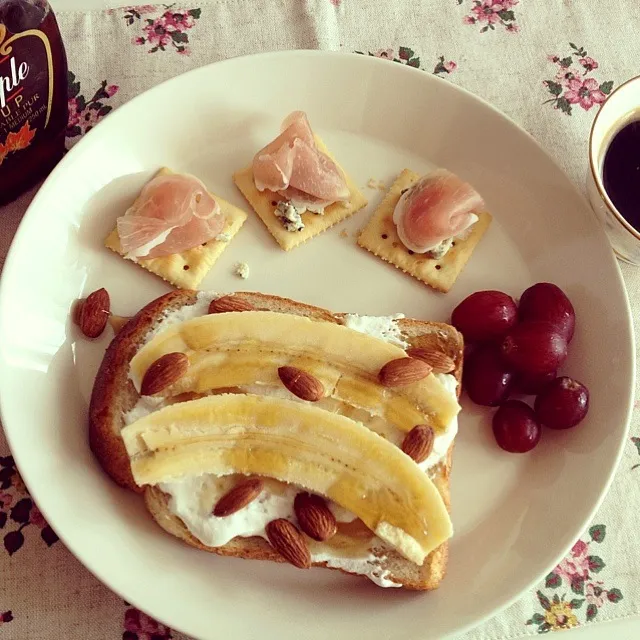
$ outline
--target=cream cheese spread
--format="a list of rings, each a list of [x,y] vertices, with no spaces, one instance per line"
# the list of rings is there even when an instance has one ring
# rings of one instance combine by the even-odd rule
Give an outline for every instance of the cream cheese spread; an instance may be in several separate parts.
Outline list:
[[[214,239],[217,241],[222,242],[229,242],[232,238],[233,236],[231,232],[227,231],[223,231],[218,234]]]
[[[396,320],[405,318],[404,314],[396,314],[392,316],[362,316],[355,314],[349,314],[344,317],[344,324],[349,328],[362,333],[365,333],[405,349],[410,345],[402,339],[402,332]]]
[[[186,305],[179,308],[166,311],[154,329],[147,334],[143,344],[147,343],[159,333],[165,330],[170,326],[184,322],[207,314],[209,306],[212,300],[218,298],[221,294],[210,292],[201,292],[197,292],[197,298],[195,303],[191,305]],[[135,386],[139,389],[139,384]]]
[[[149,254],[154,248],[164,243],[169,234],[177,227],[173,226],[164,231],[154,238],[145,244],[133,250],[126,254],[125,258],[134,260],[137,258],[143,258]]]
[[[307,202],[303,200],[299,200],[295,198],[291,198],[289,202],[297,209],[299,213],[303,213],[308,211],[315,214],[319,215],[323,215],[326,207],[333,203],[329,202],[321,201],[315,203]]]
[[[277,518],[295,519],[293,505],[298,490],[294,487],[283,484],[281,491],[275,492],[264,489],[260,495],[244,508],[228,516],[221,518],[212,515],[212,507],[229,488],[218,484],[218,478],[209,474],[198,476],[191,476],[157,485],[161,490],[170,495],[169,509],[186,524],[190,532],[204,544],[212,547],[223,546],[237,536],[247,537],[256,536],[267,538],[265,530],[267,524]]]

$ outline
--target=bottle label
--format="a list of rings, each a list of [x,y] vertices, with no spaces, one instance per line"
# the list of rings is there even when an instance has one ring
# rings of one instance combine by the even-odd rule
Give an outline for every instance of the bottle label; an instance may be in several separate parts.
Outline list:
[[[51,114],[54,84],[52,51],[49,40],[45,33],[37,29],[30,29],[9,37],[5,26],[0,23],[0,165],[9,153],[15,153],[27,148],[37,133],[48,126]]]

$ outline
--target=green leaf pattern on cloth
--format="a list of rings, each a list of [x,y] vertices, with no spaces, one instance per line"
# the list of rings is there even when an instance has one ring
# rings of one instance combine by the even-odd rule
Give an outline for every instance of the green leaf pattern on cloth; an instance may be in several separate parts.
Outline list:
[[[40,529],[40,537],[48,547],[52,545],[59,539],[47,523],[39,510],[30,497],[15,465],[13,457],[9,455],[0,457],[0,535],[2,539],[5,552],[11,557],[22,549],[27,537],[33,529]]]
[[[519,4],[518,0],[472,0],[470,12],[463,19],[463,23],[467,25],[475,25],[480,27],[480,33],[484,33],[495,31],[497,27],[502,27],[506,31],[510,33],[516,33],[520,31],[520,27],[516,21],[516,15],[512,8]],[[463,4],[464,0],[458,0],[459,5]]]
[[[403,64],[417,68],[422,68],[420,59],[411,47],[400,46],[397,52],[392,48],[385,48],[367,52],[369,56],[390,60],[397,63]],[[452,60],[446,60],[444,55],[440,55],[437,59],[432,72],[434,75],[443,76],[450,74],[457,69],[457,63]],[[354,51],[358,54],[364,54],[364,51]]]
[[[632,437],[631,440],[635,447],[636,447],[638,455],[640,456],[640,437]],[[634,470],[639,467],[640,467],[640,463],[639,463],[632,465],[632,470]]]
[[[68,76],[69,104],[69,117],[66,134],[68,139],[76,138],[87,133],[106,115],[111,112],[113,106],[105,102],[111,98],[118,92],[119,86],[110,84],[104,79],[89,100],[81,92],[81,86],[73,73],[69,72]]]
[[[613,81],[609,80],[600,83],[590,74],[600,66],[597,61],[588,55],[587,51],[582,47],[578,47],[573,43],[569,43],[569,53],[564,57],[554,54],[548,55],[548,60],[555,65],[555,78],[544,80],[543,84],[552,97],[544,102],[567,115],[572,115],[575,105],[586,111],[590,110],[593,106],[602,104],[613,87]]]
[[[190,41],[188,32],[196,26],[196,21],[200,19],[202,14],[202,8],[180,8],[173,4],[160,6],[154,5],[130,6],[120,10],[127,25],[132,26],[139,23],[143,25],[142,35],[135,36],[132,40],[133,44],[147,47],[148,53],[155,53],[161,51],[173,50],[180,55],[189,56],[192,50],[187,46]]]
[[[615,604],[624,598],[621,589],[614,587],[607,589],[604,582],[595,579],[594,574],[599,574],[606,566],[602,558],[592,553],[594,545],[601,545],[606,537],[606,524],[594,524],[589,529],[585,540],[581,539],[576,542],[567,557],[545,578],[544,589],[539,589],[536,593],[542,612],[536,612],[526,621],[526,625],[534,625],[539,633],[568,629],[595,619],[600,609],[611,603]],[[571,597],[572,593],[583,597]]]

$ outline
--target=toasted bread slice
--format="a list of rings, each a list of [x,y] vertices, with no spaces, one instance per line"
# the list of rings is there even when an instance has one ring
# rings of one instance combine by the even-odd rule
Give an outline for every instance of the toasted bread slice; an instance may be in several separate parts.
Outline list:
[[[148,304],[121,329],[108,348],[97,376],[91,400],[89,422],[90,445],[102,467],[121,486],[136,492],[143,492],[147,508],[162,528],[194,547],[220,555],[283,562],[283,558],[261,537],[237,537],[221,547],[207,547],[193,536],[185,525],[169,508],[169,497],[157,487],[138,487],[133,478],[128,458],[120,433],[124,425],[124,414],[133,408],[140,398],[129,376],[129,363],[138,350],[146,341],[150,333],[158,330],[169,313],[196,303],[198,295],[191,291],[174,291]],[[436,588],[444,576],[448,554],[448,543],[444,543],[429,555],[422,566],[410,562],[375,538],[369,552],[378,557],[383,557],[381,564],[389,580],[408,589],[427,590]],[[456,364],[452,373],[460,384],[462,370],[463,348],[462,336],[450,325],[409,319],[398,320],[403,339],[412,346],[434,347],[450,356]],[[326,310],[283,298],[257,293],[242,292],[234,295],[258,309],[304,316],[313,320],[342,324],[344,314],[334,314]],[[433,469],[430,474],[447,507],[450,506],[449,479],[451,468],[452,445],[444,462]],[[325,562],[317,562],[313,566],[327,566]]]

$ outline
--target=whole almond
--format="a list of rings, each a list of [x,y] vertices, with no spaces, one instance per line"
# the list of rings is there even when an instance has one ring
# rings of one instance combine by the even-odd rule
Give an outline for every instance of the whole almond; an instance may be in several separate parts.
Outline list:
[[[402,450],[416,462],[420,463],[427,459],[433,448],[434,440],[434,431],[429,425],[421,424],[412,428],[406,435],[401,446]]]
[[[334,515],[328,506],[325,500],[320,496],[304,492],[297,495],[294,501],[294,508],[301,530],[313,539],[320,542],[325,541],[331,538],[336,534],[337,528],[337,523]]]
[[[213,509],[213,515],[217,517],[226,517],[240,510],[252,502],[262,491],[264,487],[264,483],[262,479],[258,478],[250,478],[239,483],[220,498]]]
[[[102,288],[91,293],[81,304],[78,315],[78,323],[81,330],[84,335],[89,338],[96,338],[102,334],[109,318],[110,306],[110,298],[106,289]]]
[[[312,375],[300,369],[290,366],[283,366],[278,369],[279,377],[287,389],[296,396],[306,401],[315,402],[319,400],[323,397],[325,392],[323,384],[316,378]]]
[[[380,371],[378,377],[381,384],[386,387],[396,387],[405,386],[411,384],[427,377],[432,371],[432,367],[424,361],[409,357],[403,357],[391,361],[384,365]]]
[[[453,359],[442,351],[438,349],[419,347],[414,347],[407,350],[407,355],[412,358],[421,360],[432,366],[434,373],[440,373],[444,374],[452,372],[455,368],[455,363]]]
[[[141,395],[146,396],[153,395],[163,390],[181,378],[187,372],[189,365],[189,361],[186,354],[179,352],[174,352],[163,355],[151,364],[144,375],[141,385]]]
[[[299,568],[309,568],[311,565],[311,557],[309,549],[303,535],[297,527],[286,519],[281,518],[272,521],[267,524],[266,529],[267,536],[273,548],[290,563]]]
[[[208,313],[210,314],[217,313],[250,311],[255,309],[252,304],[234,295],[228,295],[212,300],[209,306]]]

